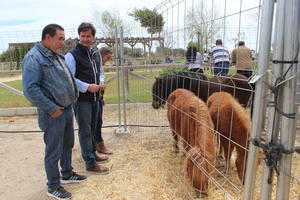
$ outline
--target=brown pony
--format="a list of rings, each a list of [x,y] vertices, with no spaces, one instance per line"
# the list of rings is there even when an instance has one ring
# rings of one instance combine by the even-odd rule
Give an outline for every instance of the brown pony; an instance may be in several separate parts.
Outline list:
[[[164,106],[166,101],[170,93],[179,88],[183,88],[192,91],[197,96],[201,99],[206,102],[209,96],[214,93],[222,91],[227,92],[231,94],[237,99],[239,103],[246,107],[249,103],[250,98],[253,93],[253,86],[248,83],[247,77],[240,74],[235,74],[217,77],[208,78],[203,74],[188,72],[181,71],[179,72],[161,75],[160,77],[157,77],[152,87],[152,98],[153,96],[152,105],[155,110]]]
[[[215,164],[216,154],[217,139],[214,134],[214,126],[205,103],[197,97],[191,91],[184,89],[177,89],[170,94],[167,101],[167,115],[175,142],[175,150],[178,151],[178,135],[183,141],[184,152],[187,152],[187,174],[192,180],[193,185],[198,193],[196,194],[207,195],[208,185],[208,179],[206,174],[210,174]]]
[[[249,100],[254,91],[254,85],[249,84],[246,77],[244,75],[236,73],[237,74],[233,74],[222,76],[218,76],[209,78],[210,84],[214,84],[217,86],[217,90],[215,87],[211,87],[211,91],[209,91],[210,96],[211,95],[215,92],[219,92],[224,91],[222,92],[227,92],[230,94],[244,107],[248,106]]]
[[[235,162],[239,178],[244,183],[245,168],[247,157],[248,141],[248,137],[250,133],[251,123],[250,116],[246,112],[246,111],[229,93],[223,92],[218,92],[213,94],[208,98],[207,103],[211,117],[214,123],[216,129],[220,134],[220,139],[222,148],[223,147],[225,159],[227,163],[227,166],[229,166],[231,155],[234,148],[236,148],[237,157]]]

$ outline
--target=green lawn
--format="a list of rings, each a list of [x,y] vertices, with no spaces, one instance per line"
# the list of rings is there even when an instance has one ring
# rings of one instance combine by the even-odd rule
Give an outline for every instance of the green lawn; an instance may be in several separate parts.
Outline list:
[[[137,78],[130,75],[129,76],[130,98],[129,102],[151,102],[151,91],[152,85],[143,80]],[[0,108],[24,107],[28,107],[32,105],[26,100],[26,98],[15,94],[5,89],[0,87]],[[104,99],[107,104],[114,104],[118,102],[117,83],[117,78],[109,83],[105,92]],[[134,71],[135,72],[150,79],[154,80],[154,77],[160,73],[155,71],[154,72]],[[14,81],[6,82],[6,84],[11,86],[19,90],[22,90],[22,81]],[[106,76],[107,79],[113,76],[113,73],[108,73]],[[122,89],[121,92],[122,95]]]
[[[152,102],[152,84],[138,78],[129,75],[129,83],[130,93],[129,102]],[[28,107],[32,105],[26,100],[26,98],[18,95],[16,95],[9,91],[0,87],[0,108],[24,107]],[[116,79],[109,83],[105,92],[104,97],[106,104],[115,104],[118,102],[117,81]],[[154,81],[155,76],[158,76],[161,72],[166,71],[165,69],[160,71],[158,70],[135,70],[134,72],[138,74],[146,77]],[[22,90],[22,81],[13,81],[5,83],[19,90]],[[207,70],[204,70],[206,75],[209,77],[211,76],[211,69]],[[106,73],[106,79],[108,79],[116,73]],[[236,70],[232,67],[231,67],[229,72],[230,74],[235,73]],[[121,89],[121,96],[123,93]],[[122,83],[121,81],[121,87],[122,89]]]
[[[5,89],[0,87],[0,108],[4,108],[23,107],[30,107],[31,105],[31,103],[27,101],[25,97],[17,95]],[[6,82],[6,84],[11,86],[19,90],[22,90],[22,81],[12,81],[10,82]]]
[[[152,84],[138,78],[129,75],[129,88],[130,92],[129,101],[134,103],[139,102],[151,102],[152,98]],[[117,78],[109,83],[105,92],[104,98],[106,103],[109,104],[113,104],[118,103],[118,91],[117,82],[118,84]],[[137,71],[133,71],[136,73],[143,76],[148,78],[149,79],[154,80],[154,77],[159,75],[159,72],[151,72]],[[122,85],[122,79],[120,80],[121,88],[121,95],[123,94]],[[108,79],[113,75],[111,74],[107,75],[106,74],[106,79]]]
[[[21,75],[19,74],[12,74],[0,73],[0,78],[2,78],[6,77],[4,78],[9,77],[15,77]]]

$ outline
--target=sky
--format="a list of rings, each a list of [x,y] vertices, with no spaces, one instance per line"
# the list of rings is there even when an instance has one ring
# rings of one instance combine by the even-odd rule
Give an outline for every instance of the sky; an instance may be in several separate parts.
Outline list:
[[[186,46],[187,40],[183,40],[186,30],[182,28],[184,21],[183,12],[189,12],[188,8],[194,6],[196,11],[201,9],[199,8],[200,2],[207,2],[210,6],[210,1],[202,0],[0,0],[0,53],[4,51],[8,48],[8,43],[29,42],[35,42],[40,40],[41,34],[41,30],[48,24],[53,23],[57,23],[65,28],[66,38],[72,37],[73,38],[77,36],[76,29],[81,22],[95,22],[95,12],[100,12],[107,11],[118,14],[124,20],[128,23],[134,19],[127,14],[135,8],[141,8],[146,7],[150,9],[157,7],[158,11],[163,13],[163,17],[166,22],[164,29],[171,29],[172,42],[175,48]],[[248,12],[241,18],[243,19],[241,25],[246,27],[242,30],[247,34],[245,39],[251,48],[255,48],[257,27],[256,24],[248,24],[252,21],[246,15]],[[237,34],[239,17],[236,13],[235,15],[226,18],[226,37],[228,41],[228,47],[233,49],[234,45],[231,39]],[[215,9],[219,8],[218,14],[222,17],[224,8],[224,2],[227,2],[226,11],[226,15],[230,15],[239,11],[240,7],[240,0],[214,0],[215,4]],[[258,5],[259,0],[253,0],[249,1],[242,1],[242,9],[246,9]],[[137,26],[131,26],[132,37],[141,37],[141,29]],[[223,19],[217,21],[222,27]],[[219,35],[223,37],[222,30]]]
[[[109,1],[93,0],[27,0],[0,0],[1,5],[0,10],[0,26],[1,30],[9,29],[12,30],[22,30],[25,24],[30,29],[42,29],[46,24],[55,22],[67,28],[77,26],[82,21],[90,21],[93,17],[93,13],[96,11],[102,11],[107,10],[119,13],[121,15],[125,15],[134,8],[140,8],[144,7],[153,8],[162,1],[160,0],[111,0]]]
[[[75,33],[79,24],[84,21],[93,22],[95,19],[94,14],[96,11],[101,12],[107,10],[118,14],[123,17],[125,16],[126,20],[130,20],[127,14],[135,8],[144,8],[142,7],[153,8],[163,0],[83,0],[0,0],[0,52],[7,48],[6,44],[9,42],[13,42],[28,41],[40,36],[40,32],[44,26],[50,23],[56,23],[69,30],[74,29]]]

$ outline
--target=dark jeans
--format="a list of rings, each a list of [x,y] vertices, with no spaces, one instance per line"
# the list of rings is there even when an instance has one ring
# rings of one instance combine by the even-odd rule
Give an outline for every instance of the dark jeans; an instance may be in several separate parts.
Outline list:
[[[251,71],[253,70],[248,69],[250,70],[246,69],[243,69],[245,70],[238,69],[237,72],[238,73],[243,75],[247,77],[247,78],[251,77],[253,72]]]
[[[227,75],[229,71],[229,62],[217,62],[219,63],[215,63],[214,74],[216,76],[218,76]]]
[[[75,104],[74,111],[75,109],[75,114],[79,129],[78,133],[82,156],[85,162],[87,170],[89,168],[93,168],[96,164],[95,155],[96,157],[95,150],[96,152],[95,144],[95,140],[94,138],[96,129],[96,125],[98,116],[99,102],[97,101],[77,101]]]
[[[73,114],[71,106],[64,109],[61,115],[57,118],[53,118],[48,114],[41,111],[39,113],[39,123],[40,127],[44,132],[45,154],[44,161],[47,179],[48,180],[47,184],[49,188],[56,188],[61,185],[60,180],[60,174],[58,165],[58,161],[60,161],[61,171],[61,175],[69,177],[72,173],[73,168],[71,164],[72,160],[72,149],[74,145],[74,139],[73,118]]]
[[[193,69],[189,69],[188,71],[202,73],[203,75],[203,72],[204,74],[203,69],[199,68],[191,68]]]
[[[103,140],[102,133],[102,129],[101,131],[103,123],[102,117],[103,113],[103,101],[101,100],[99,100],[99,107],[98,118],[96,126],[95,141],[98,142],[102,142]]]

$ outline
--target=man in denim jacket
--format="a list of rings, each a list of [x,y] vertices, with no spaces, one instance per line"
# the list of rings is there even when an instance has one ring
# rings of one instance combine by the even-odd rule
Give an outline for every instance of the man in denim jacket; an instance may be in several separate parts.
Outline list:
[[[73,112],[72,107],[78,96],[78,91],[73,77],[65,63],[63,55],[58,54],[64,45],[65,36],[63,28],[56,24],[49,24],[43,29],[42,36],[42,41],[37,43],[25,56],[23,62],[23,79],[24,95],[33,105],[37,107],[38,113],[38,120],[39,126],[44,133],[45,151],[45,168],[48,181],[48,190],[47,195],[58,199],[69,199],[73,196],[61,186],[61,183],[66,183],[81,182],[87,179],[86,177],[79,175],[74,172],[71,164],[72,156],[72,149],[74,145]],[[59,171],[58,162],[60,160],[61,172],[62,178]]]

